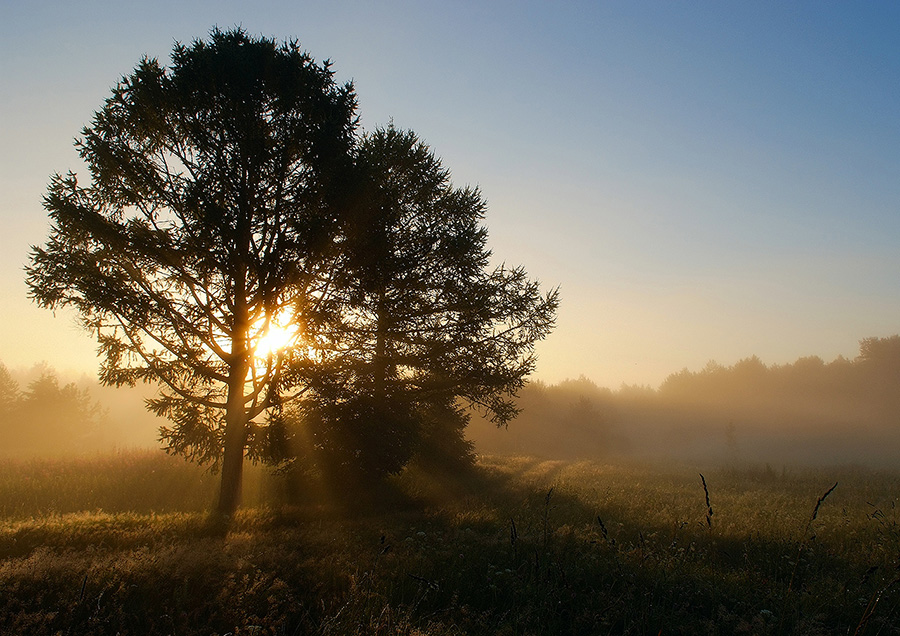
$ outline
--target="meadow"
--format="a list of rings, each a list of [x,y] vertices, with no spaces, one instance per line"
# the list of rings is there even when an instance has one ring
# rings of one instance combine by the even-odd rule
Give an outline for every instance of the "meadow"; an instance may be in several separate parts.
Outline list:
[[[381,490],[336,498],[309,484],[288,488],[284,479],[254,468],[248,471],[244,506],[226,535],[208,524],[205,510],[214,496],[217,476],[159,452],[140,451],[73,460],[0,462],[0,631],[4,634],[175,634],[182,635],[381,634],[437,635],[465,634],[900,634],[900,512],[896,510],[900,473],[857,468],[720,467],[646,462],[545,461],[536,458],[485,456],[466,474],[440,475],[412,467]]]

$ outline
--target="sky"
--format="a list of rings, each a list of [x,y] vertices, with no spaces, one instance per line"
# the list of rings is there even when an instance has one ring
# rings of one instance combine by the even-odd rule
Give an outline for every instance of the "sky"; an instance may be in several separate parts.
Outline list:
[[[547,2],[390,1],[178,2],[126,3],[114,1],[3,0],[0,14],[0,361],[14,369],[44,361],[63,372],[93,373],[97,367],[94,343],[68,312],[41,310],[28,299],[23,272],[31,246],[45,242],[49,226],[41,201],[52,173],[84,172],[72,143],[118,81],[146,55],[167,63],[173,43],[205,38],[212,27],[241,26],[251,34],[297,41],[318,60],[331,59],[339,81],[354,81],[364,130],[387,124],[414,130],[442,159],[456,185],[477,185],[488,202],[489,243],[496,261],[522,266],[548,288],[559,286],[562,300],[555,331],[539,345],[536,377],[550,383],[583,376],[614,389],[624,383],[657,386],[671,373],[758,355],[766,364],[785,364],[807,355],[856,357],[860,338],[900,333],[900,20],[899,3],[639,1]]]

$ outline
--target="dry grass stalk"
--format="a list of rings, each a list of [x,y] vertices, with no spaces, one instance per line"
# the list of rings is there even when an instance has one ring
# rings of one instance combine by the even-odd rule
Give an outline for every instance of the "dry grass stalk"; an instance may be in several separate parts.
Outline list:
[[[713,509],[711,507],[709,492],[706,481],[704,475],[700,472],[700,476],[704,491],[705,495],[705,501],[707,509],[706,518],[707,526],[711,531],[711,521],[713,513]]]

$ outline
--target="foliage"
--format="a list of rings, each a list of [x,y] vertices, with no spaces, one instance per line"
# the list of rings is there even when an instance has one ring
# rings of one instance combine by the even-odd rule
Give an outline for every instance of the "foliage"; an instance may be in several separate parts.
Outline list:
[[[330,297],[340,323],[310,328],[319,334],[316,346],[327,369],[306,381],[311,390],[302,405],[302,422],[330,463],[370,478],[399,471],[416,451],[463,460],[472,453],[462,434],[468,416],[456,405],[459,400],[482,411],[496,423],[505,423],[517,413],[512,399],[534,367],[534,343],[552,330],[558,299],[556,290],[542,296],[538,282],[528,279],[522,268],[488,267],[487,231],[482,224],[486,204],[476,188],[453,188],[447,170],[415,133],[400,131],[392,125],[364,136],[356,151],[356,164],[362,187],[347,229],[345,258],[334,279]]]
[[[790,364],[766,365],[756,355],[728,365],[711,362],[695,372],[687,369],[671,374],[659,388],[624,386],[615,391],[597,386],[584,378],[548,386],[535,382],[522,389],[517,405],[523,412],[506,431],[498,432],[489,424],[475,418],[467,432],[482,452],[536,454],[547,458],[580,459],[614,456],[648,456],[736,463],[754,462],[823,464],[855,461],[870,466],[898,466],[900,395],[900,336],[884,338],[864,338],[860,343],[860,354],[853,360],[840,357],[828,363],[818,356],[803,357]]]
[[[30,293],[40,305],[52,308],[69,304],[79,311],[86,328],[96,333],[103,358],[100,379],[111,386],[158,381],[164,388],[148,407],[173,423],[160,431],[168,450],[205,462],[225,462],[220,508],[227,513],[237,505],[244,446],[261,418],[280,405],[293,389],[284,368],[293,361],[290,355],[270,355],[260,362],[254,355],[258,343],[282,311],[298,312],[318,293],[335,229],[334,203],[355,128],[355,97],[351,86],[336,86],[329,65],[319,65],[295,45],[248,37],[243,31],[213,31],[209,41],[175,46],[170,69],[148,58],[118,84],[76,146],[91,171],[91,185],[82,187],[74,174],[54,177],[44,202],[54,224],[47,245],[33,250],[27,271]]]
[[[349,269],[353,278],[343,284],[342,313],[346,320],[342,339],[352,338],[356,356],[368,362],[370,381],[375,391],[406,394],[407,399],[437,403],[459,397],[484,410],[495,422],[506,423],[516,412],[510,396],[523,386],[525,377],[534,370],[534,342],[544,338],[553,326],[558,299],[556,290],[542,296],[538,282],[528,279],[524,269],[501,266],[488,270],[491,253],[487,247],[487,229],[482,225],[486,204],[477,188],[452,188],[447,170],[415,133],[400,131],[391,126],[366,135],[357,151],[357,161],[364,173],[366,202],[350,236],[353,260]]]
[[[6,420],[11,418],[21,397],[19,386],[6,366],[0,362],[0,419]]]

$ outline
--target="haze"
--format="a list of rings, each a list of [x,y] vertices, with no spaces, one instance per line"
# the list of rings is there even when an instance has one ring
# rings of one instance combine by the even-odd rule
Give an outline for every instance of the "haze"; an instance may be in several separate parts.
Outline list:
[[[645,384],[655,388],[679,368],[702,369],[711,358],[728,365],[755,354],[766,364],[786,364],[806,355],[855,357],[860,338],[895,334],[900,324],[900,216],[897,212],[900,162],[900,8],[896,4],[607,2],[547,3],[328,2],[222,3],[37,3],[13,0],[0,7],[2,106],[0,177],[3,234],[0,258],[0,362],[21,370],[43,360],[62,372],[95,373],[94,343],[67,314],[41,311],[26,298],[22,269],[30,246],[44,241],[48,226],[41,200],[51,173],[81,169],[71,141],[107,96],[111,86],[146,54],[167,61],[172,42],[204,37],[212,26],[242,25],[249,33],[296,39],[318,59],[331,58],[339,80],[355,80],[366,129],[391,121],[416,131],[442,157],[456,184],[478,184],[488,200],[490,240],[496,259],[523,265],[548,286],[560,285],[563,299],[557,329],[541,347],[536,377],[550,384],[584,375],[602,386]]]

